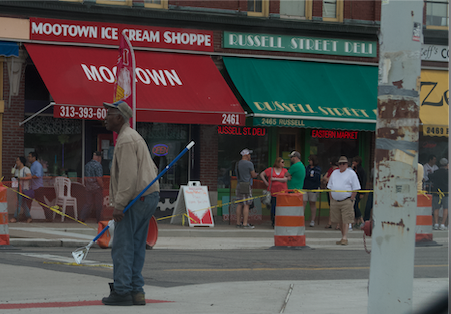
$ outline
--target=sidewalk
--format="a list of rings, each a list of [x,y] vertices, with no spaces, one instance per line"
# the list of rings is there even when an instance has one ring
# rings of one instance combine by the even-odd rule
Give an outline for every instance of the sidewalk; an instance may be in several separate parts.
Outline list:
[[[266,249],[274,246],[274,231],[269,221],[264,222],[253,229],[237,229],[234,224],[230,225],[226,222],[216,220],[214,227],[192,227],[170,224],[166,221],[158,221],[158,239],[153,249],[182,249],[186,250],[219,249]],[[94,222],[88,222],[88,227],[72,221],[48,223],[44,222],[34,221],[30,224],[22,223],[9,224],[10,244],[16,247],[82,247],[87,245],[97,234],[98,225]],[[364,249],[363,230],[355,230],[348,233],[349,245],[345,247],[336,246],[335,242],[341,238],[341,231],[332,229],[325,229],[326,219],[320,224],[313,227],[305,227],[306,245],[313,248]],[[433,230],[433,244],[448,245],[448,231]],[[366,243],[367,249],[371,250],[371,238],[366,237]],[[233,241],[233,238],[246,238],[246,241]],[[196,237],[196,241],[191,240]]]

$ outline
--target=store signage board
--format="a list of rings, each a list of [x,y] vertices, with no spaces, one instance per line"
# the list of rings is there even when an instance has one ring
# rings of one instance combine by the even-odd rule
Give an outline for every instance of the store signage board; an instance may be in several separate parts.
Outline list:
[[[171,219],[171,224],[179,224],[184,220],[183,215],[186,214],[189,218],[189,227],[204,226],[214,227],[213,215],[211,209],[207,186],[201,186],[200,181],[190,181],[187,186],[181,186],[178,195],[175,205],[173,216]]]
[[[221,125],[245,126],[245,114],[234,95],[209,56],[187,54],[136,51],[137,122],[190,123]],[[25,44],[27,50],[54,100],[53,115],[57,118],[104,120],[106,115],[106,109],[102,106],[103,102],[113,98],[117,58],[117,49],[111,49],[64,45]]]
[[[449,62],[449,46],[439,45],[422,44],[421,51],[421,60],[426,61],[445,62]]]
[[[371,131],[375,131],[375,123],[370,122],[366,123],[357,123],[343,122],[338,119],[335,121],[315,120],[305,119],[298,119],[276,118],[272,118],[269,116],[268,118],[262,117],[255,117],[251,120],[254,126],[263,126],[267,127],[271,126],[280,127],[287,127],[310,128],[317,128],[334,129],[338,129],[347,131],[350,130]]]
[[[80,43],[119,46],[120,36],[124,30],[134,48],[138,47],[200,51],[205,51],[210,52],[214,51],[213,42],[213,32],[208,30],[184,29],[156,26],[133,25],[101,22],[64,20],[32,17],[30,20],[30,39],[35,41]]]
[[[249,33],[223,32],[223,48],[257,50],[276,51],[333,55],[376,58],[377,56],[377,41],[360,41],[343,39],[297,36],[267,34]]]
[[[248,127],[222,126],[218,126],[217,130],[219,135],[227,135],[248,136],[264,136],[268,133],[267,132],[266,128],[252,127]]]
[[[313,129],[311,134],[312,138],[329,139],[346,139],[357,140],[358,138],[358,132],[356,131],[352,131],[332,130],[317,130]]]

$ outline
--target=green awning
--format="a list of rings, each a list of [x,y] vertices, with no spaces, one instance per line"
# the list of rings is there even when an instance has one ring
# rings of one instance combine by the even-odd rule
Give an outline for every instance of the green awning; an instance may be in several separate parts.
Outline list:
[[[252,112],[254,126],[279,126],[355,130],[375,131],[376,125],[378,74],[378,67],[368,66],[297,61],[223,57],[226,68],[234,84]]]

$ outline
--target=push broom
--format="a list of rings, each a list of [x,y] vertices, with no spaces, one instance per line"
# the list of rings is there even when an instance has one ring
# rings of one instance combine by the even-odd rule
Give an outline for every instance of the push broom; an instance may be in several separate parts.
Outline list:
[[[194,141],[191,141],[184,149],[170,164],[166,166],[164,170],[151,182],[124,208],[123,213],[125,213],[144,193],[158,180],[194,145]],[[81,264],[84,259],[85,259],[87,255],[89,250],[96,241],[108,230],[110,226],[108,224],[86,247],[80,248],[72,252],[72,256],[73,256],[77,264]]]

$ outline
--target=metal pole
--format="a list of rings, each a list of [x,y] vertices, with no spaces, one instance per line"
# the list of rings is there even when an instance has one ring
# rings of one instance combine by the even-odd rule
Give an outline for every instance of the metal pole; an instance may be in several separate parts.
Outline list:
[[[130,41],[126,35],[126,31],[125,30],[121,33],[124,38],[127,44],[130,51],[132,62],[132,91],[132,109],[133,113],[132,120],[132,127],[135,131],[136,129],[136,67],[135,56],[133,46],[132,46]]]
[[[86,143],[86,138],[85,128],[86,128],[84,119],[82,119],[82,159],[81,163],[82,163],[81,167],[82,171],[81,178],[81,182],[84,186],[85,169],[84,168],[86,161],[85,161]]]
[[[379,63],[378,104],[378,115],[376,134],[374,200],[372,245],[369,290],[368,314],[391,313],[409,313],[412,308],[417,192],[416,183],[418,159],[419,101],[421,65],[420,52],[422,37],[423,1],[404,1],[382,0]]]

